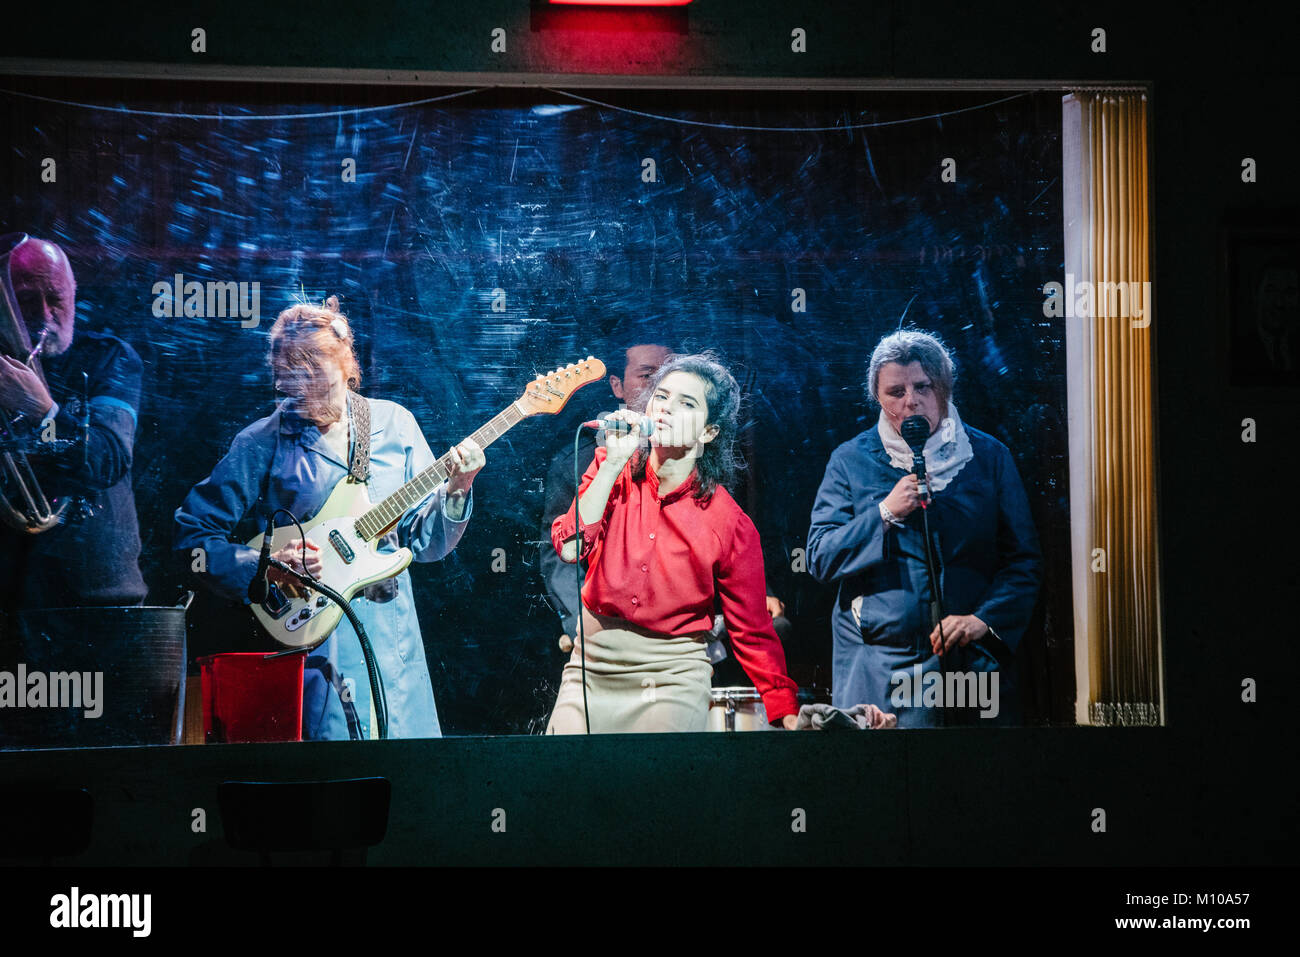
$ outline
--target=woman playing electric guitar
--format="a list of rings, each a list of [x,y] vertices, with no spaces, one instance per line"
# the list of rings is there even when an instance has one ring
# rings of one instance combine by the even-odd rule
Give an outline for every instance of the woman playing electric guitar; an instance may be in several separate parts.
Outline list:
[[[298,304],[281,313],[270,332],[270,358],[276,389],[287,396],[275,412],[242,430],[210,476],[194,487],[176,513],[175,546],[190,566],[194,549],[203,549],[205,583],[224,597],[247,601],[247,589],[258,568],[258,550],[231,540],[235,527],[250,520],[260,525],[275,509],[286,509],[303,522],[320,511],[334,489],[355,468],[359,423],[369,419],[368,498],[378,503],[436,461],[411,412],[392,401],[362,398],[353,391],[361,384],[352,331],[333,296],[321,306]],[[368,587],[351,603],[372,643],[389,708],[389,738],[441,736],[440,726],[407,570]],[[345,618],[307,657],[303,693],[303,739],[308,740],[374,737],[368,676],[355,631]],[[379,549],[409,548],[417,561],[439,561],[455,548],[472,514],[472,483],[486,461],[480,445],[468,439],[449,452],[448,479],[399,519]],[[296,537],[273,555],[298,570],[320,577],[322,551],[329,543]],[[267,579],[287,595],[300,594],[290,577],[272,566]],[[282,512],[277,524],[289,523]]]

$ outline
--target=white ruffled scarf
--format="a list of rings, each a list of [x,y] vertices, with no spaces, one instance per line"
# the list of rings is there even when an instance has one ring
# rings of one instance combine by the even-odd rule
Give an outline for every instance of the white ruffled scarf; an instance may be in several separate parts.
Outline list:
[[[929,438],[924,447],[926,469],[933,491],[942,491],[973,457],[973,450],[968,436],[954,403],[948,401],[948,416],[941,421],[938,429]],[[894,467],[909,472],[914,464],[912,450],[882,412],[878,421],[878,433]]]

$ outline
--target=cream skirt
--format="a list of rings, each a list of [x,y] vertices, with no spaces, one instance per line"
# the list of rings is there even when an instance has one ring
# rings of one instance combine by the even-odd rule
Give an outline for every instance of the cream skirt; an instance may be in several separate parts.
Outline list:
[[[706,731],[713,670],[706,653],[707,633],[693,637],[660,636],[647,631],[629,630],[627,621],[597,617],[584,609],[587,705],[591,733]],[[564,667],[559,693],[547,727],[547,734],[585,733],[581,648],[575,635],[572,655]]]

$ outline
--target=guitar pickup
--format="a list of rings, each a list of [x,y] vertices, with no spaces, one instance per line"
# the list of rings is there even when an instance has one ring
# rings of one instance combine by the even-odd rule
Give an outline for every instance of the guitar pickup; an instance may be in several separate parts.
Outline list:
[[[340,532],[336,529],[329,533],[328,539],[345,563],[350,563],[355,559],[355,554],[353,550],[347,543]]]

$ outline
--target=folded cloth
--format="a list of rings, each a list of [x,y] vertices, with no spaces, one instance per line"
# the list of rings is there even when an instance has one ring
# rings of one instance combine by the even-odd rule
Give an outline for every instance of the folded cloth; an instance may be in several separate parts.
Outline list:
[[[829,704],[817,703],[802,705],[798,714],[796,730],[865,730],[895,728],[897,724],[897,716],[883,712],[872,704],[860,704],[846,710],[836,708]]]

